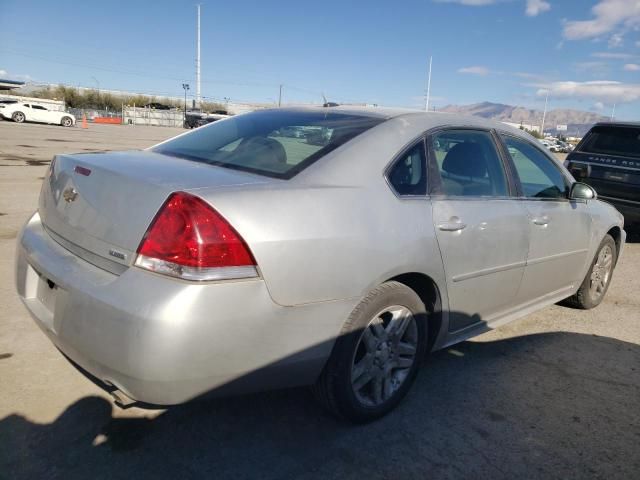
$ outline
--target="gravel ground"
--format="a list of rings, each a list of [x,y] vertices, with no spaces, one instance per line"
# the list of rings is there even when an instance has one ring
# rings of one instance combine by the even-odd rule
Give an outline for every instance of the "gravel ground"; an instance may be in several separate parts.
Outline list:
[[[87,129],[0,122],[0,389],[0,479],[85,478],[307,478],[432,478],[640,478],[640,243],[628,243],[605,302],[595,310],[585,312],[555,306],[431,356],[407,399],[395,412],[373,424],[355,427],[341,423],[319,410],[306,388],[227,399],[198,402],[164,411],[114,408],[107,396],[76,372],[57,352],[31,320],[13,290],[13,260],[17,230],[36,205],[39,187],[53,153],[146,147],[182,131],[178,129],[92,125]]]

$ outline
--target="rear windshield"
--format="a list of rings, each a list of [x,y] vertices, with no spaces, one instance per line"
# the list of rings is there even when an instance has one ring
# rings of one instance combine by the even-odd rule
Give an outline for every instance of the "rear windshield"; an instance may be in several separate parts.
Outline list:
[[[153,151],[213,165],[256,173],[272,177],[288,179],[331,151],[384,120],[380,118],[323,111],[300,112],[281,110],[264,110],[219,121],[154,147]]]
[[[640,158],[640,127],[606,126],[596,126],[590,132],[584,143],[579,150],[584,152],[623,156],[627,157]]]

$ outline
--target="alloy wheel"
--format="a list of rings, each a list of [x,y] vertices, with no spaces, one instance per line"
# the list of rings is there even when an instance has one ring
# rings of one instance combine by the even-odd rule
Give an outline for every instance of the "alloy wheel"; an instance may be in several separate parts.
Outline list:
[[[613,251],[609,245],[605,245],[599,252],[596,262],[593,267],[590,278],[589,291],[591,296],[594,301],[599,299],[605,292],[610,279],[613,266]]]
[[[391,306],[374,316],[362,333],[357,345],[352,362],[351,375],[351,381],[353,392],[360,403],[370,407],[377,407],[390,399],[400,388],[407,378],[415,362],[418,343],[418,330],[416,321],[411,311],[403,306]]]

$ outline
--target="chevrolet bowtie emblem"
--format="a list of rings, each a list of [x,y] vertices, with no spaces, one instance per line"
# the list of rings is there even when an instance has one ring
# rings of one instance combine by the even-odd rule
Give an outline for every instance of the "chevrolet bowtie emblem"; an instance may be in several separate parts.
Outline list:
[[[78,196],[78,192],[72,187],[71,187],[64,190],[62,195],[65,201],[69,203],[74,201],[77,197]]]

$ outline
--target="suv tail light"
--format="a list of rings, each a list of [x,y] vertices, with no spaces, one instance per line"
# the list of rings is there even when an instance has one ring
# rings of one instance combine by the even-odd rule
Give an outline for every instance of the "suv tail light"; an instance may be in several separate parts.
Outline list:
[[[155,272],[188,280],[203,281],[257,277],[256,263],[244,240],[224,218],[203,200],[184,192],[175,192],[167,199],[147,230],[137,251],[136,266]]]

